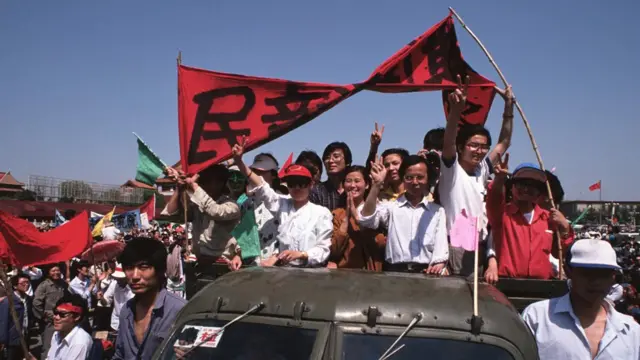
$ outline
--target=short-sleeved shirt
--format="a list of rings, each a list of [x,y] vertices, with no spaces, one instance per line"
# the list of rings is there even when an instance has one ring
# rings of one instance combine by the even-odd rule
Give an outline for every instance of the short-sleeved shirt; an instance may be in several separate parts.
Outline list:
[[[583,328],[572,307],[569,293],[561,297],[545,300],[529,305],[522,314],[524,320],[531,330],[537,342],[540,359],[551,360],[573,360],[592,359],[588,341]],[[604,334],[599,346],[595,360],[607,360],[640,359],[640,327],[632,317],[617,312],[609,302],[605,301],[603,303],[607,311],[607,321]]]
[[[451,232],[456,218],[464,209],[467,215],[471,217],[482,217],[481,227],[485,230],[480,239],[486,238],[486,231],[487,219],[485,207],[486,184],[494,169],[488,156],[478,164],[474,174],[469,175],[462,167],[459,163],[456,157],[448,167],[446,161],[441,160],[441,170],[439,184],[440,201],[445,210],[447,217],[447,230]]]
[[[132,359],[149,360],[155,351],[169,334],[170,329],[175,320],[178,313],[186,303],[187,301],[167,291],[163,288],[157,295],[149,324],[149,328],[145,332],[142,344],[139,344],[135,335],[135,297],[129,300],[121,310],[120,315],[120,324],[118,330],[115,353],[112,359],[116,360],[127,360]]]

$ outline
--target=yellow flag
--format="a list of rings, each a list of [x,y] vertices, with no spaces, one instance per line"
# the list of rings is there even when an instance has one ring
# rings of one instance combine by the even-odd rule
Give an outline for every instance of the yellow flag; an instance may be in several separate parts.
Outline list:
[[[92,231],[92,236],[95,237],[102,236],[102,231],[104,224],[105,219],[108,221],[110,221],[115,211],[115,205],[113,209],[113,210],[108,213],[99,220]]]

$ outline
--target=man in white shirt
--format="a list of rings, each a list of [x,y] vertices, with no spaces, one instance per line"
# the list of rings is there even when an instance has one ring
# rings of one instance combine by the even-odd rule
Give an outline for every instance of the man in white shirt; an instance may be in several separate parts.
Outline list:
[[[468,84],[468,76],[464,87],[458,75],[458,88],[449,95],[449,113],[444,135],[444,142],[441,159],[439,186],[440,201],[446,212],[447,218],[447,231],[451,232],[456,219],[464,210],[467,216],[481,218],[480,250],[485,248],[490,265],[494,254],[486,240],[488,236],[487,225],[488,221],[486,213],[484,198],[486,194],[486,184],[492,172],[492,166],[506,151],[510,145],[513,123],[513,112],[514,100],[509,87],[506,91],[498,90],[499,94],[505,99],[505,104],[502,127],[499,139],[493,150],[489,152],[491,145],[491,137],[489,132],[484,126],[464,124],[459,127],[461,115],[465,109]],[[465,276],[471,275],[474,271],[473,267],[474,259],[473,252],[466,252],[463,248],[451,247],[450,265],[454,274]]]
[[[417,155],[412,155],[403,160],[399,173],[404,183],[405,193],[397,199],[392,201],[377,203],[378,196],[384,184],[387,170],[379,160],[372,164],[371,176],[373,184],[361,212],[360,223],[364,227],[376,229],[381,225],[388,229],[386,249],[386,270],[416,272],[425,271],[430,274],[440,275],[444,269],[449,256],[446,228],[446,218],[444,209],[440,206],[427,200],[429,190],[426,159]]]
[[[82,360],[86,359],[93,345],[93,340],[89,334],[84,330],[79,325],[88,312],[83,298],[76,294],[70,294],[58,301],[53,312],[54,326],[55,331],[51,342],[51,346],[47,354],[46,360],[69,360],[73,359]]]
[[[113,309],[111,315],[110,326],[113,331],[118,332],[120,311],[126,302],[134,297],[134,295],[127,283],[126,275],[123,271],[122,264],[117,263],[114,271],[110,276],[116,281],[112,281],[103,295],[99,293],[98,300],[103,306],[109,306],[113,305]]]
[[[76,265],[76,269],[77,273],[76,277],[69,283],[69,288],[70,292],[80,295],[86,302],[89,308],[91,306],[91,294],[97,292],[96,290],[97,276],[90,277],[89,272],[89,266],[88,262],[84,261],[79,261]]]
[[[612,304],[605,299],[615,281],[616,273],[621,270],[616,260],[616,254],[609,242],[601,240],[584,239],[574,242],[567,255],[566,275],[571,281],[569,293],[561,297],[542,301],[532,304],[524,310],[522,317],[535,336],[541,359],[550,360],[558,359],[569,360],[595,359],[602,360],[640,359],[640,327],[632,317],[617,312]]]

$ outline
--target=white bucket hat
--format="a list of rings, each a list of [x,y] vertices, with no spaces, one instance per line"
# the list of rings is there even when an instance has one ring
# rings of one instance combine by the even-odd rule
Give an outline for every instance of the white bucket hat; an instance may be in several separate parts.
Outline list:
[[[578,240],[571,246],[570,254],[571,256],[569,264],[573,267],[590,268],[597,268],[619,270],[621,269],[617,262],[617,257],[615,251],[608,241],[593,239],[584,239]]]

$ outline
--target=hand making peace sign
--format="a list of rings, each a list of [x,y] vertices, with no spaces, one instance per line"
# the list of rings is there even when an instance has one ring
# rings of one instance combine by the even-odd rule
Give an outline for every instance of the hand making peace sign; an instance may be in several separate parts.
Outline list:
[[[383,132],[384,134],[384,125],[382,125],[379,129],[377,121],[376,123],[375,121],[375,129],[372,133],[370,139],[371,145],[373,146],[377,146],[381,143]]]
[[[469,84],[470,80],[469,76],[465,76],[465,82],[463,86],[462,80],[460,75],[457,75],[457,86],[456,90],[449,94],[448,98],[449,106],[449,110],[452,112],[462,113],[465,107],[467,98]]]

